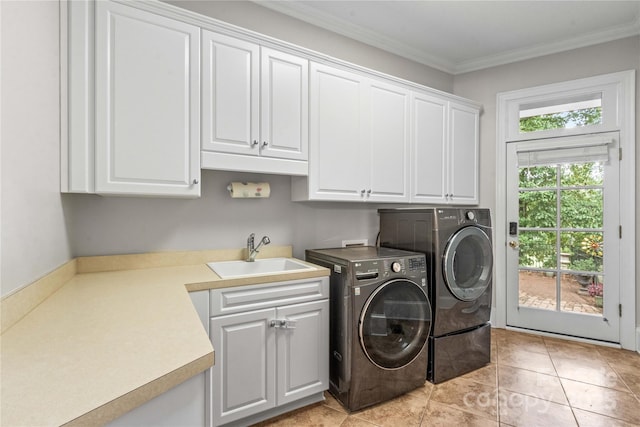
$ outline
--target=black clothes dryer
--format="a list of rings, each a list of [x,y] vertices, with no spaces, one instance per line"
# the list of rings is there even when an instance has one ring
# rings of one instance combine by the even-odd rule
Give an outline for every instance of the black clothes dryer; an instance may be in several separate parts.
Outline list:
[[[432,333],[429,340],[430,354],[427,378],[434,383],[439,383],[483,366],[490,362],[491,337],[489,320],[491,311],[493,258],[490,213],[488,209],[470,208],[439,208],[413,209],[380,209],[380,242],[381,246],[421,252],[426,254],[431,287],[429,296],[432,303],[433,317]]]

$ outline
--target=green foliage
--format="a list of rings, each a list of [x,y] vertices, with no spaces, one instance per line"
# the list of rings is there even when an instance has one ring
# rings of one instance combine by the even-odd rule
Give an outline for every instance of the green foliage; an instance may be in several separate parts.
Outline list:
[[[520,169],[519,184],[519,209],[520,227],[537,229],[552,228],[573,228],[597,230],[603,228],[603,164],[596,162],[576,164],[561,164],[546,166],[525,167]],[[582,243],[584,239],[598,237],[602,240],[601,233],[591,233],[567,231],[556,232],[542,231],[525,231],[520,233],[520,265],[533,267],[555,269],[557,264],[556,246],[559,240],[561,251],[572,254],[572,261],[590,268],[574,268],[572,263],[572,269],[588,271],[602,271],[602,255],[590,253]],[[601,108],[594,108],[563,113],[524,118],[520,121],[521,132],[528,132],[593,124],[601,122]],[[560,201],[560,224],[558,224],[558,197]]]
[[[559,113],[547,114],[531,117],[527,117],[520,119],[520,131],[524,133],[554,129],[560,129],[569,127],[584,126],[601,123],[601,107],[596,107]]]
[[[601,271],[602,265],[597,263],[595,259],[591,258],[580,258],[582,259],[572,260],[572,261],[569,267],[572,270],[578,271],[593,272]]]

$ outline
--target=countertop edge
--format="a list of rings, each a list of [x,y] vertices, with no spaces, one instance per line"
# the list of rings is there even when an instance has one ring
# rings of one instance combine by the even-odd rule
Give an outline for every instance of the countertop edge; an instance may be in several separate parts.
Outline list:
[[[187,380],[203,372],[214,364],[214,350],[199,358],[164,375],[105,404],[86,413],[75,419],[63,425],[71,427],[93,425],[103,425],[112,421],[158,396]]]

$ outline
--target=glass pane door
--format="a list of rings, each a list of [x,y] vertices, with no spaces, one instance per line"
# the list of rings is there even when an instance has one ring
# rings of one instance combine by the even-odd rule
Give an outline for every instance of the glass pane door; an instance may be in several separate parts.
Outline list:
[[[517,229],[512,225],[509,230],[507,323],[514,326],[610,341],[618,341],[618,317],[616,309],[619,302],[618,279],[618,214],[616,209],[618,193],[618,158],[611,158],[610,152],[615,152],[615,143],[606,145],[603,159],[602,150],[590,148],[588,156],[566,154],[576,147],[565,149],[552,148],[534,156],[544,161],[527,162],[527,154],[522,155],[522,143],[512,143],[508,149],[510,158],[508,215],[510,223],[517,223]],[[585,152],[579,148],[573,154]],[[561,147],[563,140],[556,140]]]

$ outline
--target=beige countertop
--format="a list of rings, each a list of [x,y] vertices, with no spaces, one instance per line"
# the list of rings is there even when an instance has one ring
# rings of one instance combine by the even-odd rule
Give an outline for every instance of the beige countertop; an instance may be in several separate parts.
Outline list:
[[[208,368],[214,363],[214,353],[208,336],[189,298],[188,291],[324,276],[330,274],[327,269],[320,267],[307,271],[229,280],[222,280],[201,261],[240,259],[241,250],[169,253],[77,258],[50,275],[16,293],[2,298],[2,334],[0,338],[0,411],[0,425],[60,425],[67,424],[88,425],[105,424]],[[261,253],[262,257],[291,256],[291,247],[277,247]]]

